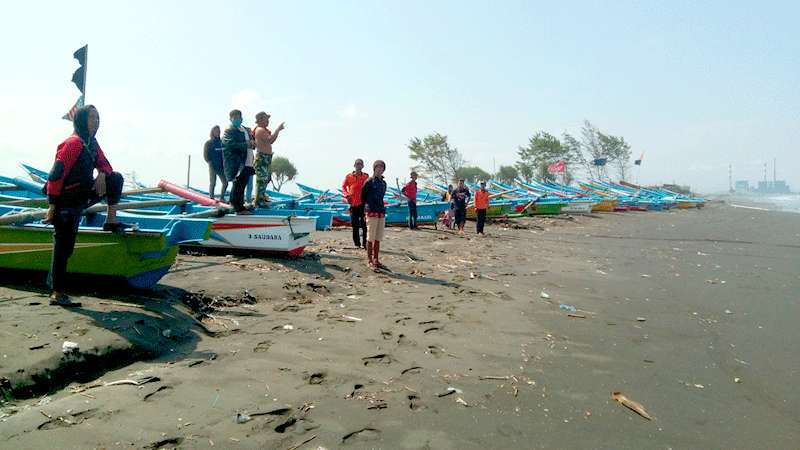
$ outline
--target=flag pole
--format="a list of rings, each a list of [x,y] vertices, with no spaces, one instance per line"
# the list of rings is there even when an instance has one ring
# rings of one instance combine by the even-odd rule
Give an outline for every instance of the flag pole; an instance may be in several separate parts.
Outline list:
[[[88,43],[85,47],[86,49],[85,55],[84,70],[84,76],[83,81],[82,92],[84,99],[84,104],[86,104],[86,98],[85,94],[86,86],[86,80],[88,77]]]

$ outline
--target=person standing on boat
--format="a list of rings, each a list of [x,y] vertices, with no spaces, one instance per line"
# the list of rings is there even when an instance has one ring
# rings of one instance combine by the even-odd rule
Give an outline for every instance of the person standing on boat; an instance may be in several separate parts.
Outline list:
[[[484,235],[484,228],[489,202],[489,194],[486,188],[486,181],[480,181],[480,189],[475,191],[474,200],[476,212],[476,232],[481,235]]]
[[[49,204],[49,208],[43,221],[54,226],[54,244],[48,282],[51,289],[50,304],[62,306],[80,306],[80,304],[71,302],[64,292],[67,275],[66,271],[68,261],[74,250],[80,221],[84,209],[105,198],[107,205],[106,222],[102,228],[106,231],[122,231],[130,226],[117,222],[116,206],[119,202],[124,181],[122,175],[114,171],[95,138],[100,122],[98,111],[92,104],[77,109],[73,120],[74,134],[61,143],[57,149],[54,163],[45,186]],[[99,173],[94,176],[95,169]]]
[[[229,114],[231,124],[225,131],[222,139],[223,147],[223,162],[226,179],[233,182],[230,197],[230,201],[237,214],[252,214],[244,206],[244,198],[246,186],[254,172],[253,168],[254,160],[252,150],[255,146],[249,135],[249,130],[242,126],[242,114],[240,110],[233,109]]]
[[[408,201],[408,208],[409,216],[408,223],[409,229],[413,230],[417,229],[417,182],[416,182],[418,175],[414,170],[410,174],[411,180],[403,187],[401,191]]]
[[[279,134],[284,128],[284,123],[281,123],[276,129],[274,134],[267,128],[269,124],[270,115],[262,111],[256,114],[256,127],[253,134],[255,142],[257,153],[254,166],[256,177],[256,194],[254,202],[254,207],[265,207],[269,197],[266,194],[267,186],[271,180],[270,166],[273,158],[273,151],[272,146],[278,138]]]
[[[223,145],[220,137],[221,131],[219,126],[215,125],[210,132],[210,139],[204,144],[204,158],[209,167],[209,197],[215,199],[215,190],[217,178],[219,178],[222,184],[222,189],[219,199],[223,202],[227,190],[228,182],[224,174],[223,161]]]
[[[354,167],[354,171],[347,175],[342,185],[342,191],[345,199],[350,206],[350,211],[353,242],[357,248],[367,248],[367,227],[365,215],[365,208],[361,194],[363,185],[369,177],[368,173],[363,172],[364,162],[360,158],[355,160]]]
[[[458,182],[458,186],[453,191],[452,196],[452,200],[455,210],[455,223],[458,230],[459,234],[464,234],[464,227],[466,220],[466,211],[471,195],[470,191],[464,184],[465,180],[461,178]]]
[[[369,268],[378,273],[381,269],[388,270],[379,260],[380,244],[384,236],[385,226],[385,208],[384,199],[387,188],[383,175],[386,166],[384,161],[380,160],[376,160],[373,165],[373,176],[366,180],[363,185],[361,193],[361,198],[364,203],[365,209],[367,228],[367,249]]]

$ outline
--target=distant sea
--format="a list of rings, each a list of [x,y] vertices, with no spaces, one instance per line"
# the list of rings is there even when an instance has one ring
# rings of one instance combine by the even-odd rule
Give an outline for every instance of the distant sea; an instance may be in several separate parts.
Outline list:
[[[760,208],[777,211],[800,213],[800,194],[789,194],[785,195],[763,195],[754,195],[746,196],[728,195],[719,197],[728,203],[734,205]]]
[[[800,195],[787,195],[775,196],[771,197],[769,196],[765,198],[765,201],[769,203],[777,206],[779,210],[790,212],[800,213]]]

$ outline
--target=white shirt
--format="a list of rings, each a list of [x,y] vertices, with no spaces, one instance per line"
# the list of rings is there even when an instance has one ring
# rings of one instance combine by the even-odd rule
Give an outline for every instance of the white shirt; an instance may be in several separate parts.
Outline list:
[[[254,167],[254,153],[253,149],[248,146],[247,151],[245,163],[245,167]],[[247,129],[242,126],[241,125],[240,130],[244,132],[245,136],[245,141],[248,145],[251,139],[250,134]]]

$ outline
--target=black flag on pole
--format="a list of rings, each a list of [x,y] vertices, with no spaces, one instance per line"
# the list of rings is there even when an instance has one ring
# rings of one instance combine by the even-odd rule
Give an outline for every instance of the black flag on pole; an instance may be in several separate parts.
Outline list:
[[[72,80],[83,95],[85,93],[86,67],[86,63],[88,50],[88,44],[74,52],[73,57],[79,61],[80,67],[73,73]]]
[[[77,59],[81,65],[85,65],[86,64],[86,60],[88,49],[88,44],[83,47],[75,51],[73,55],[75,59]]]
[[[607,162],[607,158],[605,157],[601,157],[593,160],[592,162],[594,166],[605,166]]]

